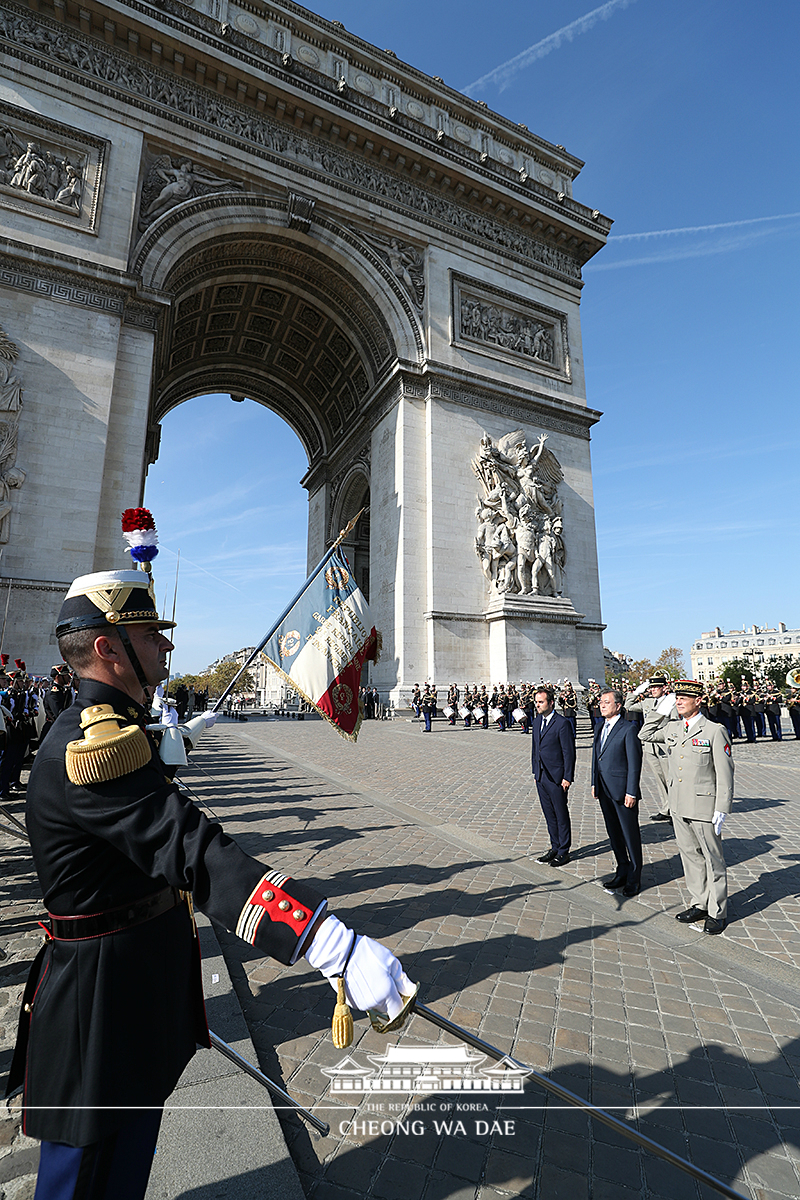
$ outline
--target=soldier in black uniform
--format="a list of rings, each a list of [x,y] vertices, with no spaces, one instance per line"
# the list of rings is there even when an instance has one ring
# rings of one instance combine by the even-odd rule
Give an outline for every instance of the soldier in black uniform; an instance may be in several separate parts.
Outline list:
[[[345,971],[345,986],[354,1007],[374,1006],[388,1012],[412,989],[398,961],[379,943],[357,936],[327,911],[327,901],[315,889],[249,857],[172,784],[146,726],[152,718],[144,700],[167,674],[166,655],[173,647],[162,631],[174,624],[159,619],[149,576],[141,571],[113,571],[76,579],[64,602],[57,627],[60,653],[81,677],[76,703],[58,717],[34,763],[29,783],[26,818],[36,868],[49,916],[49,930],[26,987],[8,1094],[24,1082],[23,1129],[42,1141],[37,1200],[140,1200],[146,1188],[163,1105],[199,1045],[209,1046],[196,937],[186,893],[196,906],[262,952],[288,965],[304,956],[330,980]]]

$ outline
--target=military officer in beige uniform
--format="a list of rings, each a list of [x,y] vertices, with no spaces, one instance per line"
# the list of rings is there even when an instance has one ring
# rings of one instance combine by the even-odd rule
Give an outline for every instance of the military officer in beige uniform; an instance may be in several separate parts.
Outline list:
[[[723,727],[703,716],[700,710],[703,684],[693,680],[681,680],[674,685],[677,713],[672,716],[659,712],[658,707],[648,714],[639,736],[643,742],[665,745],[668,756],[668,786],[670,811],[691,902],[690,908],[678,914],[676,919],[687,924],[704,920],[704,932],[711,934],[720,934],[727,924],[727,883],[720,828],[732,806],[734,773],[729,739]]]
[[[656,674],[649,680],[642,684],[626,699],[625,708],[627,714],[641,713],[644,720],[658,706],[661,713],[670,708],[666,698],[671,696],[671,681],[665,674]],[[667,778],[667,749],[662,743],[646,742],[644,746],[645,760],[649,763],[656,785],[658,796],[658,811],[649,818],[655,821],[670,821]],[[674,698],[670,710],[674,714]]]

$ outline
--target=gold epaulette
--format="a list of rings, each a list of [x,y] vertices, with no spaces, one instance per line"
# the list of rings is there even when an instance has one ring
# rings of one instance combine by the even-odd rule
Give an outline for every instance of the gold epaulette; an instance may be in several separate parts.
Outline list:
[[[137,725],[124,725],[125,719],[114,712],[111,705],[101,704],[84,709],[81,715],[81,728],[86,731],[84,739],[71,742],[66,746],[66,769],[69,780],[73,783],[85,786],[115,779],[139,769],[151,760],[151,747],[145,732]]]

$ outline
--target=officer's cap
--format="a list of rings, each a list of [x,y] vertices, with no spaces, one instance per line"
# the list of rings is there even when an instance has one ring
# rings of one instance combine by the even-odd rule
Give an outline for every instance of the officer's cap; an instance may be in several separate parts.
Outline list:
[[[101,629],[120,624],[156,624],[161,630],[174,628],[176,622],[160,619],[157,609],[154,586],[150,574],[139,570],[117,570],[84,575],[74,580],[63,602],[56,627],[56,637],[79,630],[95,628]]]
[[[689,679],[683,679],[675,682],[673,690],[676,696],[681,695],[695,697],[700,697],[704,695],[705,689],[702,682]]]

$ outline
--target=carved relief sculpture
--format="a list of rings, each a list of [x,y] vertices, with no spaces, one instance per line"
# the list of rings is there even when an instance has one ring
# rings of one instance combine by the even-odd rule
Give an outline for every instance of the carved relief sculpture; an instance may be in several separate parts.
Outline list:
[[[217,176],[201,168],[188,159],[177,160],[175,166],[169,155],[161,154],[151,165],[145,176],[142,191],[140,207],[139,228],[143,231],[164,213],[183,201],[212,193],[241,191],[242,183]]]
[[[565,314],[488,285],[454,274],[452,282],[453,292],[453,341],[456,345],[494,357],[522,360],[541,373],[569,381],[571,372]]]
[[[562,502],[557,493],[564,475],[556,456],[544,446],[548,435],[542,434],[533,450],[528,449],[523,431],[517,430],[506,435],[495,445],[485,433],[478,456],[472,462],[473,469],[483,486],[483,496],[478,496],[476,552],[493,594],[562,596],[566,555],[563,538]]]
[[[360,234],[364,239],[380,256],[395,276],[404,286],[418,312],[422,313],[425,297],[425,263],[424,252],[414,246],[400,241],[396,238],[385,238],[374,235]]]
[[[12,490],[22,487],[27,474],[16,465],[18,426],[22,403],[22,389],[20,381],[12,368],[18,356],[17,347],[0,327],[0,545],[9,542],[10,522],[12,507],[11,495]]]
[[[22,142],[13,129],[3,124],[0,128],[0,185],[62,206],[75,212],[80,211],[84,162],[71,159],[57,148],[47,148],[41,143],[33,141]]]

